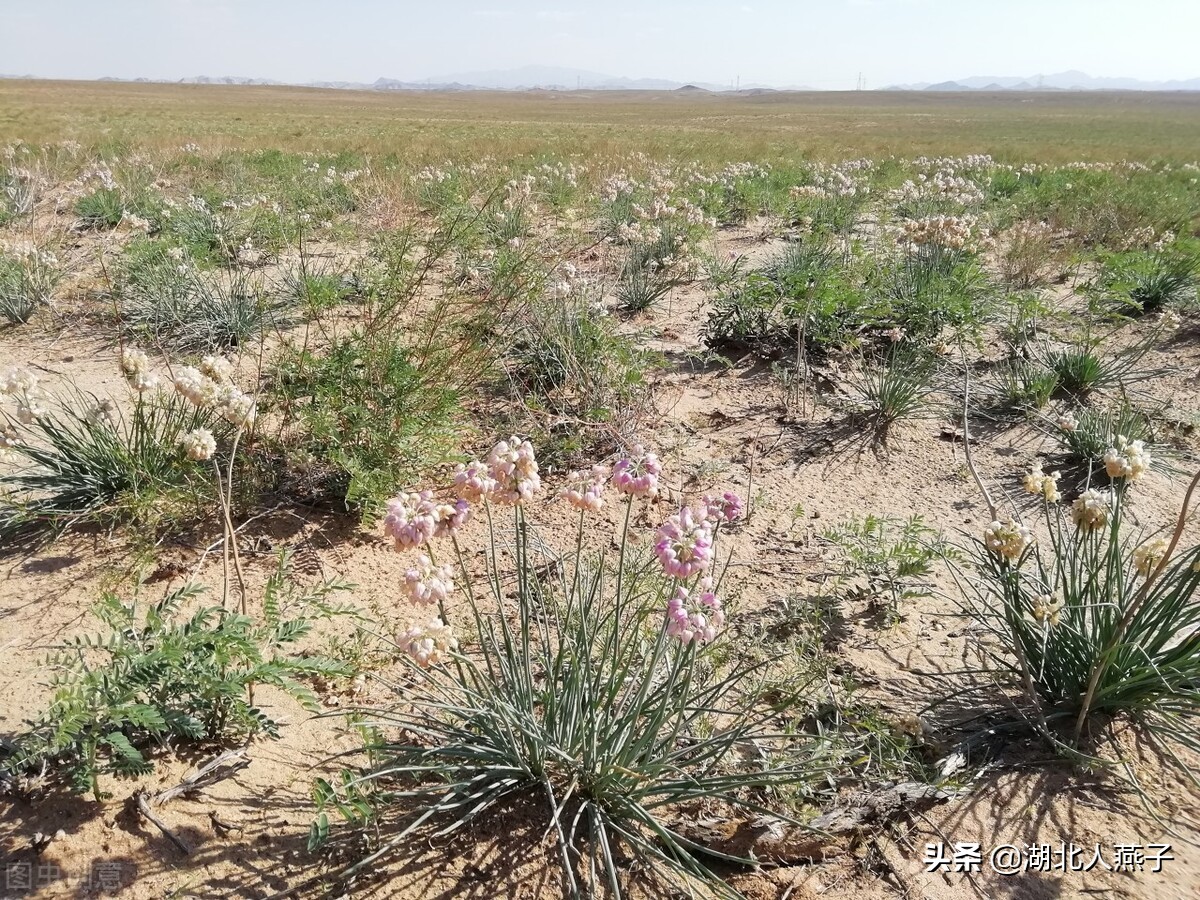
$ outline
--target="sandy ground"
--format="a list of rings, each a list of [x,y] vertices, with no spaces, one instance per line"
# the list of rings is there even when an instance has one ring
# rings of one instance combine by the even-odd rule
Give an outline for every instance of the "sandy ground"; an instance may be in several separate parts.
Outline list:
[[[642,440],[661,452],[673,498],[729,487],[750,498],[750,515],[724,547],[734,553],[729,604],[735,616],[828,593],[824,580],[836,566],[820,530],[866,512],[898,517],[918,514],[956,540],[980,533],[988,514],[966,470],[950,413],[902,427],[886,453],[858,453],[839,413],[823,407],[810,417],[784,408],[782,391],[766,366],[749,359],[727,368],[702,364],[697,354],[707,301],[702,289],[676,291],[667,307],[634,324],[650,329],[670,365],[655,378],[660,417]],[[1200,895],[1200,834],[1191,818],[1197,798],[1179,779],[1147,760],[1142,774],[1163,821],[1114,781],[1076,774],[1035,746],[1017,746],[1003,756],[1024,761],[984,772],[972,791],[828,862],[737,876],[733,882],[752,899],[845,898],[1188,898]],[[29,874],[32,890],[0,882],[0,896],[88,896],[112,887],[120,897],[264,897],[304,882],[319,870],[305,851],[313,775],[337,769],[329,757],[354,745],[336,717],[311,717],[284,696],[268,701],[288,723],[280,740],[255,742],[247,769],[192,798],[176,799],[158,810],[164,822],[190,849],[187,857],[130,809],[131,784],[108,781],[113,798],[102,804],[83,799],[0,802],[0,854],[10,878]],[[56,641],[91,627],[85,614],[103,590],[124,581],[133,563],[117,536],[71,536],[32,556],[5,558],[0,588],[0,734],[11,734],[45,702],[43,659]],[[406,846],[393,865],[354,888],[354,896],[425,898],[555,897],[561,893],[553,847],[533,813],[515,809],[484,822],[468,835]],[[919,711],[950,683],[937,676],[964,667],[965,630],[948,598],[937,595],[908,610],[894,627],[880,628],[862,602],[846,601],[837,653],[860,682],[894,714]],[[383,628],[403,628],[408,618],[394,588],[408,564],[377,532],[313,518],[266,521],[243,537],[252,584],[266,578],[273,548],[287,544],[303,551],[309,575],[338,575],[356,584],[351,601],[378,617]],[[63,320],[57,330],[0,331],[0,370],[17,363],[34,367],[52,390],[69,379],[97,393],[122,392],[114,345],[87,323]],[[1013,494],[1043,439],[1034,429],[1022,426],[979,438],[974,454],[983,473]],[[1186,413],[1196,411],[1200,345],[1183,338],[1153,352],[1151,362],[1170,370],[1146,389]],[[1003,876],[989,870],[989,854],[996,846],[1033,844],[1053,852],[1073,843],[1081,872],[1055,870]],[[189,573],[215,588],[221,565],[198,545],[165,546],[143,596],[155,597]],[[1179,481],[1153,474],[1136,492],[1137,522],[1153,530],[1174,520],[1183,491]],[[983,864],[976,873],[926,872],[922,861],[930,844],[979,844]],[[1161,871],[1109,872],[1118,845],[1171,844]],[[166,760],[140,785],[151,793],[174,784],[205,757]],[[762,257],[776,245],[759,241],[753,228],[723,231],[720,248]],[[559,533],[568,516],[548,493],[529,513],[545,534]],[[643,514],[654,525],[674,509],[665,498]],[[384,701],[385,689],[372,683],[354,702]],[[483,546],[477,526],[464,539],[471,553]],[[1089,867],[1098,846],[1103,860]]]

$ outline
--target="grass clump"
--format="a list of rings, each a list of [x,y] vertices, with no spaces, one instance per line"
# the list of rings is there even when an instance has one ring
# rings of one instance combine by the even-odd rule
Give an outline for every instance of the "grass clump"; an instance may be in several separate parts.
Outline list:
[[[75,212],[82,227],[90,229],[111,229],[119,225],[125,216],[125,204],[122,192],[116,187],[101,187],[82,197],[76,202]]]
[[[1056,348],[1047,346],[1033,348],[1035,362],[1053,374],[1058,386],[1058,394],[1081,403],[1097,392],[1110,391],[1125,393],[1136,384],[1154,377],[1160,373],[1143,367],[1142,362],[1158,337],[1155,333],[1142,340],[1112,353],[1104,352],[1104,339],[1087,338],[1076,344]]]
[[[877,320],[878,311],[842,272],[842,261],[831,245],[820,239],[812,239],[788,246],[765,266],[739,279],[736,267],[731,266],[703,329],[705,344],[716,351],[752,351],[769,358],[787,355],[802,341],[805,351],[824,352],[854,344],[861,330]]]
[[[212,353],[240,347],[263,336],[267,330],[287,324],[289,306],[287,299],[268,295],[261,286],[244,273],[236,272],[224,277],[198,271],[186,255],[171,256],[169,250],[155,246],[144,254],[130,257],[114,288],[122,327],[130,336],[184,353]]]
[[[1157,249],[1150,252],[1133,252],[1114,255],[1107,260],[1098,280],[1104,291],[1114,299],[1117,311],[1127,315],[1140,316],[1172,309],[1177,311],[1193,308],[1197,305],[1197,292],[1200,287],[1200,252],[1173,247]]]
[[[508,354],[507,367],[514,398],[535,418],[547,417],[550,422],[569,420],[573,431],[590,430],[624,433],[637,418],[650,397],[646,374],[656,363],[654,355],[638,346],[635,337],[620,333],[617,321],[581,288],[562,282],[569,290],[566,296],[548,296],[533,303],[522,313]]]
[[[896,346],[891,349],[882,361],[866,362],[855,383],[859,399],[854,418],[864,428],[864,439],[872,445],[886,447],[895,427],[901,423],[924,415],[929,409],[936,386],[934,380],[937,373],[936,359],[929,353]]]

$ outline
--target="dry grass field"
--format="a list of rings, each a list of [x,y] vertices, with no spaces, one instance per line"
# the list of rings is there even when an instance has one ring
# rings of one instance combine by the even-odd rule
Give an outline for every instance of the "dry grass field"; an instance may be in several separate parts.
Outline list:
[[[1005,162],[1143,159],[1192,160],[1200,143],[1200,98],[1195,94],[1101,93],[920,93],[852,92],[715,94],[704,92],[534,92],[394,93],[293,88],[107,83],[0,81],[0,138],[40,143],[72,139],[86,144],[170,148],[198,140],[211,147],[274,148],[331,152],[353,150],[430,162],[483,155],[593,155],[639,151],[654,156],[669,154],[707,162],[791,160],[988,153]]]

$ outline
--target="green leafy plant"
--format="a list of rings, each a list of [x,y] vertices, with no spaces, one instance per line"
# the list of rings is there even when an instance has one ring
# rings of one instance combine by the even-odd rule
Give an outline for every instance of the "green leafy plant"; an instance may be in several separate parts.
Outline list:
[[[901,254],[872,273],[871,280],[874,289],[888,305],[887,319],[892,325],[902,328],[909,340],[917,342],[936,340],[946,328],[959,335],[974,339],[988,318],[992,307],[990,286],[986,274],[977,259],[970,252],[929,244]]]
[[[14,741],[12,754],[0,761],[1,769],[14,774],[36,772],[49,767],[78,791],[90,791],[101,800],[100,776],[139,777],[154,771],[153,755],[192,745],[240,743],[260,734],[278,738],[280,724],[253,702],[257,686],[281,688],[312,712],[320,707],[304,678],[337,678],[354,674],[343,662],[299,654],[292,647],[312,629],[316,621],[339,613],[326,599],[332,592],[348,589],[342,582],[330,582],[300,591],[290,579],[286,556],[264,589],[262,622],[212,606],[184,612],[202,588],[187,585],[146,606],[107,594],[93,612],[108,632],[69,640],[46,663],[54,672],[51,684],[55,692],[48,708]]]
[[[1000,366],[996,378],[996,398],[999,404],[1027,412],[1044,409],[1059,390],[1059,374],[1030,360],[1015,357],[1008,360]]]
[[[688,229],[668,222],[656,227],[658,233],[651,239],[635,239],[631,244],[615,289],[618,301],[626,312],[641,312],[647,310],[676,287],[691,281],[692,276],[685,258]]]
[[[365,515],[374,515],[397,486],[447,458],[461,428],[459,393],[447,380],[453,373],[419,365],[413,350],[355,330],[321,351],[292,349],[283,353],[276,364],[269,394],[283,414],[282,438],[296,476],[321,498],[332,498]]]
[[[816,237],[785,248],[764,267],[726,285],[717,296],[702,333],[707,346],[715,350],[752,350],[766,357],[790,354],[801,341],[808,352],[824,352],[856,343],[859,333],[876,323],[881,312],[851,283],[833,246]]]
[[[36,201],[39,179],[34,173],[10,166],[0,167],[0,225],[6,224],[13,219],[31,214]]]
[[[931,574],[935,562],[945,556],[948,548],[934,530],[918,515],[905,520],[895,520],[869,515],[860,521],[853,520],[824,532],[824,538],[839,547],[842,552],[840,579],[865,578],[865,597],[874,605],[885,599],[889,617],[898,619],[903,605],[910,601],[930,596],[929,586],[924,580]]]

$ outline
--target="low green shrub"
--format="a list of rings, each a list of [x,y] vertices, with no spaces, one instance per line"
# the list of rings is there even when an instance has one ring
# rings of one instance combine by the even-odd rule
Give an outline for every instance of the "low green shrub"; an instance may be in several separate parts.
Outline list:
[[[187,585],[146,606],[107,594],[93,612],[108,632],[69,640],[45,663],[52,671],[53,699],[26,732],[16,735],[7,758],[0,758],[0,769],[15,776],[37,775],[48,770],[75,790],[103,798],[100,776],[139,777],[153,772],[155,755],[196,746],[237,744],[261,734],[278,738],[280,723],[254,702],[255,688],[269,686],[285,691],[313,713],[320,707],[305,678],[332,678],[353,675],[346,663],[296,652],[292,646],[310,632],[316,622],[340,612],[326,601],[329,594],[348,588],[338,581],[299,591],[290,580],[286,556],[264,589],[262,622],[218,607],[204,607],[187,614],[183,609],[203,590]]]

